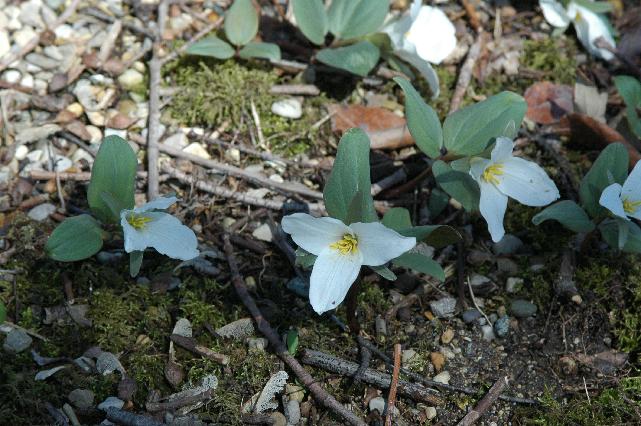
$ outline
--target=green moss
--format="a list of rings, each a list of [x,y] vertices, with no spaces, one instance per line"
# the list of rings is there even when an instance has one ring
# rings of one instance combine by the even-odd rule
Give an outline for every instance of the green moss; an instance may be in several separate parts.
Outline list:
[[[159,390],[164,395],[170,393],[169,387],[164,378],[164,367],[168,357],[164,354],[145,351],[131,353],[126,360],[128,374],[135,380],[137,386],[134,401],[139,404],[143,405],[151,389]]]
[[[539,71],[545,73],[546,80],[562,84],[574,84],[576,77],[576,70],[577,66],[575,58],[577,51],[576,43],[573,38],[561,37],[548,37],[538,40],[525,40],[523,46],[523,54],[521,60],[521,67],[530,70]]]

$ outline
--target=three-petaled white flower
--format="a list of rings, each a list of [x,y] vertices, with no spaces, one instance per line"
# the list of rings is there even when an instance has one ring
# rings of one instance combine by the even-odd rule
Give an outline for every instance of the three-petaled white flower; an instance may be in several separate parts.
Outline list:
[[[131,210],[124,210],[120,211],[121,225],[123,229],[125,248],[125,252],[143,251],[150,246],[159,252],[172,258],[183,260],[193,259],[199,255],[197,247],[198,242],[194,232],[169,213],[158,211],[167,209],[177,201],[177,197],[161,197]]]
[[[595,40],[602,36],[613,48],[616,45],[607,23],[601,15],[585,7],[574,1],[570,1],[566,9],[558,0],[539,0],[539,4],[546,20],[550,25],[565,30],[569,25],[571,21],[574,25],[578,39],[591,54],[608,61],[612,59],[614,55],[609,51],[605,49],[596,47],[594,44]]]
[[[309,299],[314,310],[319,314],[337,307],[344,299],[351,285],[357,278],[362,266],[380,266],[410,250],[416,245],[415,237],[405,237],[377,222],[369,223],[353,223],[348,226],[339,220],[329,217],[316,218],[304,213],[296,213],[282,218],[282,227],[302,249],[317,256],[310,279]]]
[[[427,81],[434,97],[439,96],[439,84],[437,75],[430,63],[438,64],[451,54],[457,43],[455,27],[442,10],[436,7],[428,6],[422,6],[422,0],[414,0],[409,10],[398,19],[385,26],[382,30],[389,35],[395,54],[416,68]]]
[[[480,186],[480,200],[479,207],[481,214],[486,220],[493,242],[501,241],[505,233],[503,222],[509,196],[510,197],[527,206],[544,206],[559,198],[559,193],[557,187],[542,168],[534,163],[512,155],[514,144],[509,138],[501,137],[496,140],[490,159],[486,159],[477,157],[472,159],[470,173]]]
[[[604,189],[600,197],[599,203],[617,216],[627,220],[634,218],[641,220],[641,162],[637,162],[632,171],[622,186],[617,183],[612,184]]]

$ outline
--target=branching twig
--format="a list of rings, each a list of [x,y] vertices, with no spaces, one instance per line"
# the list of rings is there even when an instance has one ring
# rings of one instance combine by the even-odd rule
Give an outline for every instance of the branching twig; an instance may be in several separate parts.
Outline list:
[[[264,317],[250,294],[240,273],[230,240],[228,234],[223,235],[224,249],[231,272],[233,285],[239,297],[251,314],[255,322],[257,327],[265,336],[273,347],[276,353],[294,373],[303,384],[307,387],[318,402],[338,415],[351,425],[366,426],[365,422],[348,410],[321,387],[316,381],[293,356],[290,355],[277,332],[271,326]]]
[[[110,421],[120,425],[127,426],[163,426],[165,423],[160,423],[147,416],[139,415],[118,409],[114,407],[111,407],[106,410],[106,418]]]
[[[394,345],[394,364],[391,383],[390,388],[388,399],[387,410],[385,421],[385,426],[392,426],[392,417],[396,400],[396,396],[399,378],[401,358],[401,346],[399,342]]]
[[[229,364],[229,357],[223,354],[219,354],[206,347],[201,345],[193,338],[187,337],[181,335],[175,334],[170,335],[170,340],[179,346],[193,353],[214,361],[220,364],[225,365]]]
[[[464,63],[460,70],[456,86],[451,100],[449,112],[451,113],[455,111],[459,108],[471,81],[473,70],[485,44],[486,38],[486,34],[482,31],[480,31],[477,36],[475,43],[471,46]]]
[[[489,390],[487,393],[471,411],[467,413],[465,417],[458,423],[458,426],[469,426],[475,423],[490,407],[499,397],[508,385],[508,376],[502,376]]]

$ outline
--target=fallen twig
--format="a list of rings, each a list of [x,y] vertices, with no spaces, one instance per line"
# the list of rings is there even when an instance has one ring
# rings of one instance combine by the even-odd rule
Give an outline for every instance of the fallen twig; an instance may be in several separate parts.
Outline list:
[[[233,284],[237,294],[252,316],[255,322],[257,327],[268,340],[273,347],[276,353],[294,373],[303,384],[310,390],[316,401],[344,419],[347,422],[352,425],[365,426],[365,422],[353,413],[347,409],[323,389],[319,384],[305,369],[288,351],[278,334],[264,317],[247,288],[244,280],[240,274],[238,266],[228,234],[223,235],[224,249],[231,272]]]
[[[392,426],[392,416],[396,400],[396,396],[399,378],[401,357],[401,346],[399,342],[394,345],[394,365],[391,382],[389,395],[388,397],[387,412],[385,420],[385,426]]]
[[[170,335],[170,340],[179,346],[193,353],[216,362],[223,365],[227,365],[229,362],[229,357],[226,355],[217,353],[208,348],[204,346],[199,344],[194,338],[186,337],[181,335],[175,334]]]
[[[449,114],[455,111],[459,108],[471,81],[473,70],[486,42],[487,35],[481,30],[478,34],[475,43],[471,46],[464,63],[460,70],[456,86],[451,99]]]
[[[403,166],[390,175],[371,185],[371,195],[375,196],[385,190],[394,186],[395,185],[405,181],[407,177],[407,174]]]
[[[463,0],[461,1],[468,16],[471,25],[477,33],[482,31],[482,25],[475,7],[469,0]]]
[[[107,14],[100,10],[94,7],[88,7],[80,10],[79,12],[109,23],[113,23],[117,18]],[[146,28],[141,27],[130,22],[124,21],[122,24],[123,26],[133,32],[144,35],[150,38],[154,37],[153,31]]]
[[[57,174],[58,178],[62,181],[75,181],[80,182],[89,181],[91,178],[91,172],[54,172],[39,170],[31,170],[30,173],[30,178],[34,180],[48,180],[55,179]],[[148,172],[140,171],[137,173],[137,177],[142,179],[146,179]]]
[[[149,417],[132,413],[112,407],[111,407],[106,410],[106,418],[110,421],[120,425],[129,426],[162,426],[165,424],[156,421]]]
[[[145,405],[146,410],[150,412],[155,412],[175,410],[175,409],[205,401],[209,401],[212,397],[213,389],[208,389],[206,390],[192,395],[163,402],[147,402]]]
[[[275,85],[270,88],[270,94],[279,95],[305,95],[316,96],[320,94],[320,90],[317,86],[310,84],[287,84],[285,85]]]
[[[468,412],[464,418],[458,423],[458,426],[469,426],[475,423],[490,407],[499,397],[508,385],[508,376],[503,376],[498,380],[497,380],[487,393],[470,412]]]
[[[305,349],[302,353],[302,362],[331,372],[347,376],[351,376],[358,370],[358,364],[320,351]],[[426,402],[432,404],[442,404],[441,399],[437,396],[435,391],[418,384],[411,383],[403,380],[399,380],[397,390],[398,394],[406,396],[418,401]],[[392,379],[389,374],[368,368],[362,373],[362,380],[367,383],[382,389],[386,389],[390,388]]]

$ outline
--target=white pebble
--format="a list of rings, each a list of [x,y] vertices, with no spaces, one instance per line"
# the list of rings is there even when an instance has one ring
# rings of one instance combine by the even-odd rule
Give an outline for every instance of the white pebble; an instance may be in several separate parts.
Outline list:
[[[302,104],[298,99],[292,98],[281,100],[273,103],[271,107],[271,111],[275,114],[286,118],[295,119],[299,119],[302,115]]]
[[[20,72],[17,70],[11,69],[6,71],[3,75],[3,79],[9,83],[11,84],[15,84],[19,82],[22,76]]]

